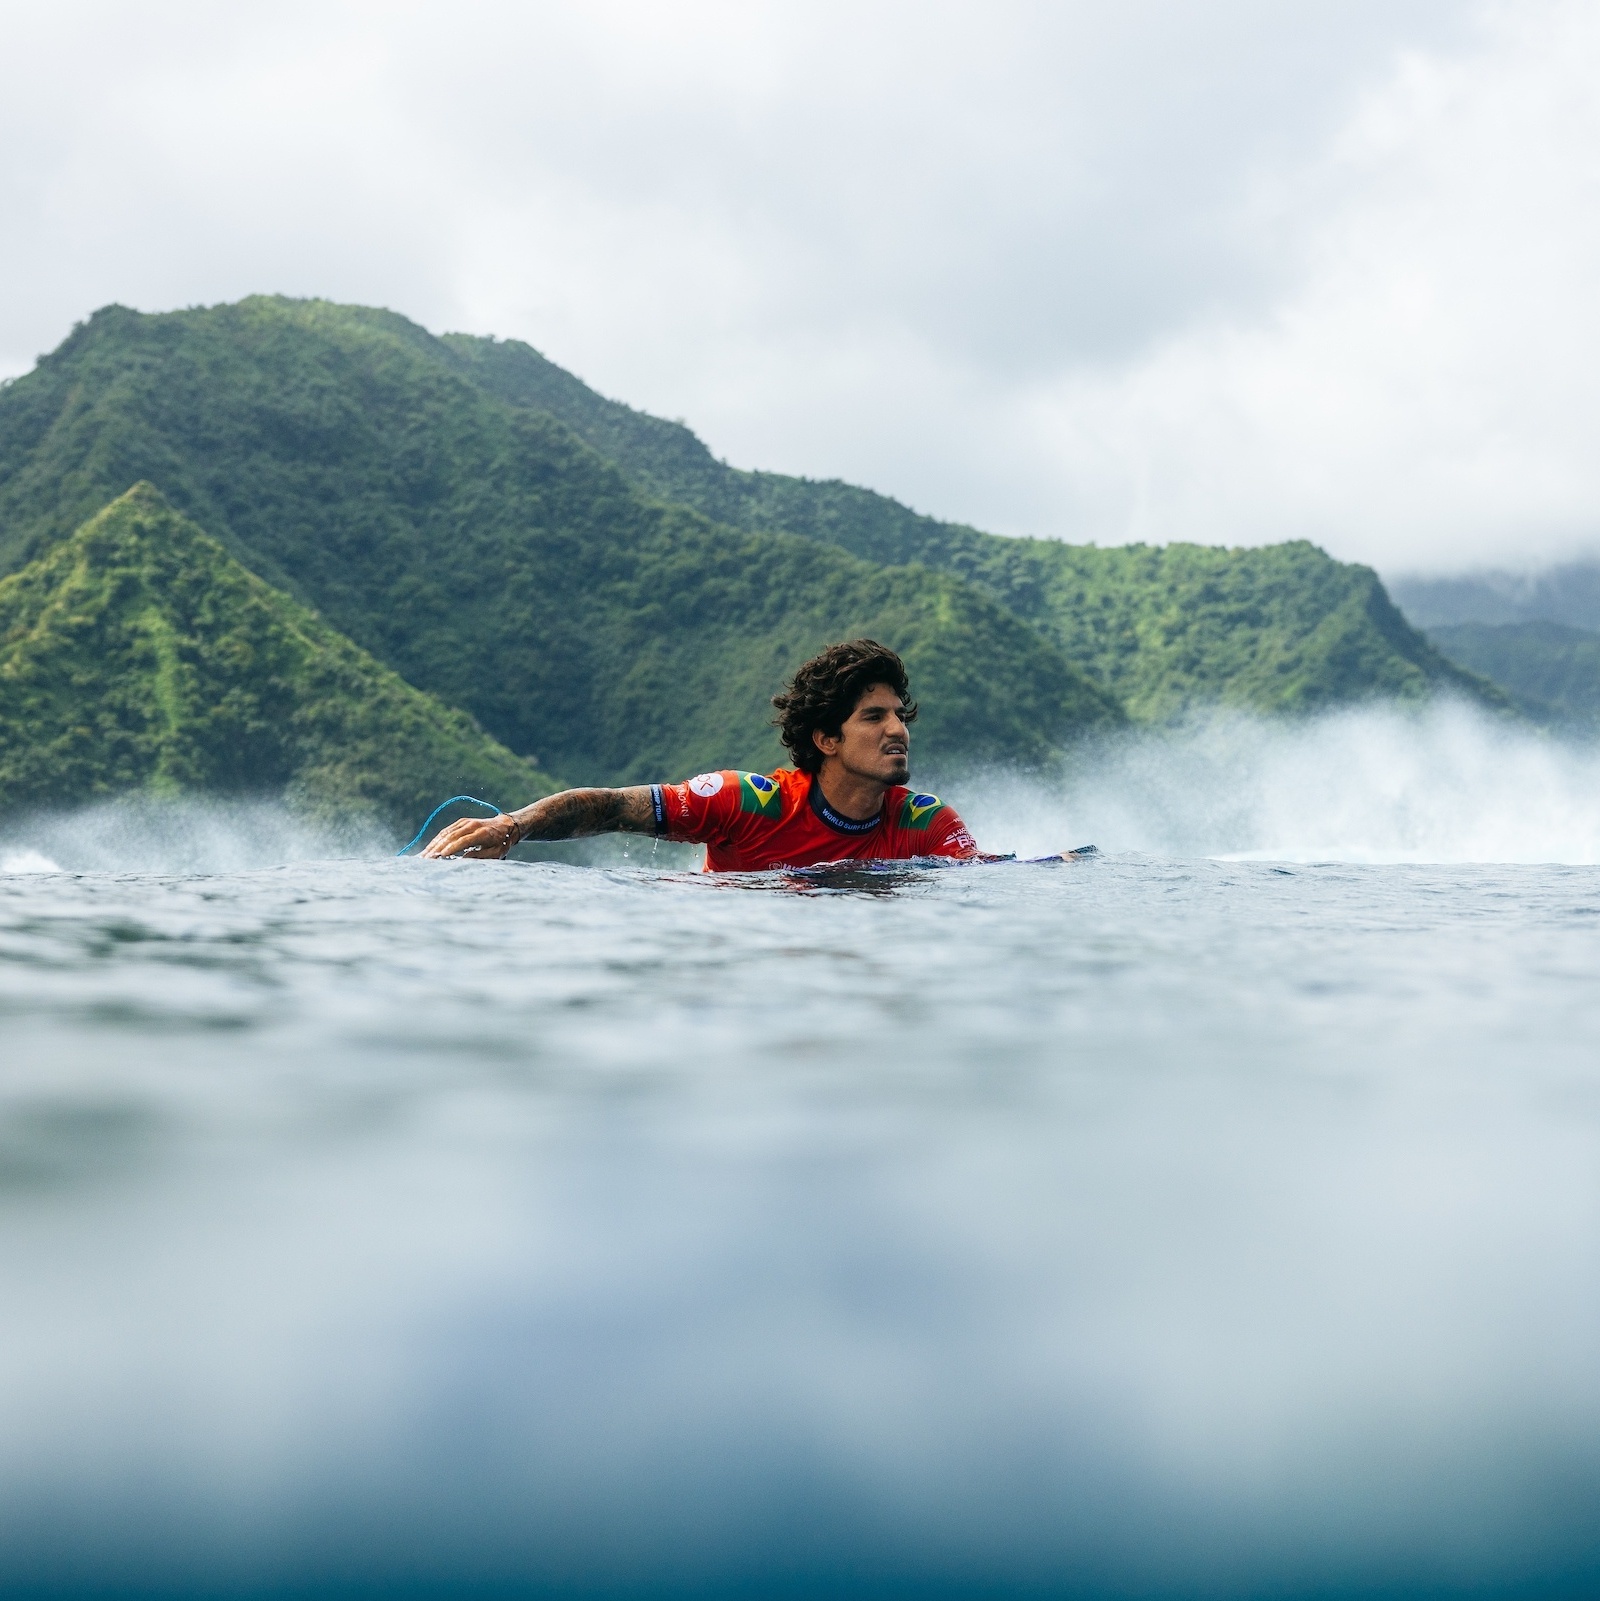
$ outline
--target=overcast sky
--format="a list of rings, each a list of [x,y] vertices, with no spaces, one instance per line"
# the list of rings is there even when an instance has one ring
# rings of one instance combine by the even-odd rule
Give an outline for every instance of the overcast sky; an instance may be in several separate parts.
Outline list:
[[[732,463],[849,479],[991,530],[1081,539],[1246,542],[1305,536],[1388,571],[1530,564],[1600,544],[1600,5],[1399,0],[912,4],[732,3],[172,4],[0,3],[0,374],[24,371],[93,308],[113,300],[154,310],[272,290],[391,306],[428,326],[522,337],[611,396],[686,421]]]

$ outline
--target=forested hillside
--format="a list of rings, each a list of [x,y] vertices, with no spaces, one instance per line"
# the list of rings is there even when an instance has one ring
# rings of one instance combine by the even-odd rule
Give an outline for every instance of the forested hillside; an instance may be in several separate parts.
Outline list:
[[[779,760],[767,699],[792,665],[828,639],[870,633],[904,651],[925,711],[916,736],[919,772],[975,763],[1041,764],[1086,732],[1215,703],[1291,712],[1382,695],[1416,699],[1446,688],[1504,705],[1492,688],[1446,661],[1399,616],[1371,571],[1338,563],[1306,543],[1233,551],[1186,545],[1105,549],[993,536],[920,516],[868,490],[727,468],[688,431],[604,399],[521,344],[432,334],[388,312],[262,296],[231,305],[150,316],[113,306],[95,314],[29,374],[0,388],[0,574],[48,557],[129,485],[148,481],[256,578],[289,596],[416,689],[472,716],[493,739],[567,782],[625,782]],[[179,759],[141,755],[153,734],[122,743],[112,768],[61,768],[92,788],[140,770],[152,781]],[[305,751],[249,746],[270,781],[317,766]],[[158,568],[172,584],[213,583],[222,569],[186,534],[198,573]],[[209,784],[243,783],[242,772],[195,757]],[[55,566],[31,569],[15,597],[62,579]],[[40,729],[56,713],[39,702],[23,721]],[[133,673],[141,658],[131,644],[115,659]],[[152,706],[158,677],[129,692]],[[45,793],[42,766],[18,791]],[[374,779],[390,806],[401,792]]]
[[[1443,657],[1398,613],[1372,569],[1337,562],[1305,541],[1249,550],[1183,544],[1103,548],[997,536],[920,515],[891,499],[850,485],[733,469],[718,461],[689,429],[605,399],[523,343],[450,335],[443,341],[483,383],[509,400],[562,419],[643,488],[664,500],[682,502],[734,527],[784,529],[879,562],[920,563],[970,580],[1054,641],[1075,665],[1116,695],[1135,718],[1160,720],[1195,705],[1221,703],[1289,713],[1377,695],[1416,699],[1444,688],[1500,704],[1493,691]]]
[[[767,701],[785,671],[826,640],[866,631],[904,651],[927,711],[918,726],[918,760],[1040,762],[1078,733],[1122,721],[1120,707],[1070,666],[1059,649],[977,586],[950,574],[870,562],[808,538],[722,527],[692,509],[651,501],[557,418],[506,401],[475,380],[450,348],[398,316],[383,312],[261,297],[231,306],[148,317],[119,307],[102,310],[29,374],[0,391],[0,571],[36,558],[133,482],[147,479],[262,579],[295,595],[412,684],[470,712],[495,738],[569,781],[626,781],[777,760]]]
[[[286,793],[307,806],[364,804],[386,822],[403,825],[419,818],[439,799],[459,791],[531,799],[553,788],[547,777],[491,740],[464,715],[415,690],[299,605],[249,574],[148,485],[137,486],[21,571],[0,581],[0,812],[77,803],[125,792]]]

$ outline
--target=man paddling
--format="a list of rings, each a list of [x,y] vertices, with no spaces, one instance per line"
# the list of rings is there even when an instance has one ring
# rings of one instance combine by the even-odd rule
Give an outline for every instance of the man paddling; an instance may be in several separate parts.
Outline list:
[[[928,856],[974,860],[981,854],[959,816],[936,797],[909,790],[909,724],[917,717],[904,664],[895,652],[869,639],[831,645],[799,669],[784,692],[774,698],[780,735],[795,764],[766,775],[729,770],[702,774],[683,783],[565,791],[510,814],[458,821],[442,831],[421,854],[428,857],[500,858],[522,840],[553,841],[619,831],[707,845],[707,871],[760,871],[850,860],[907,859]]]

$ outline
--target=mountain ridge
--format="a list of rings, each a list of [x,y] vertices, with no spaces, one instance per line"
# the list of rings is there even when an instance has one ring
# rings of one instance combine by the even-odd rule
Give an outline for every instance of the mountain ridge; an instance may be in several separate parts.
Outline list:
[[[0,394],[0,569],[34,556],[136,478],[151,480],[262,579],[307,604],[409,683],[469,712],[500,742],[576,782],[639,782],[725,765],[768,766],[780,759],[767,701],[788,670],[831,637],[870,632],[903,650],[926,708],[918,737],[920,762],[1040,764],[1080,733],[1121,723],[1121,709],[1031,628],[959,576],[876,564],[793,534],[727,529],[688,507],[651,501],[559,419],[504,402],[463,374],[460,361],[431,335],[393,313],[260,296],[231,306],[149,316],[117,307],[95,314],[34,370]]]
[[[1436,651],[1395,610],[1376,575],[1300,542],[1248,551],[1185,545],[1100,548],[996,536],[923,516],[867,489],[728,468],[689,429],[608,400],[519,342],[432,334],[393,311],[258,296],[230,305],[159,314],[103,307],[27,374],[0,389],[0,572],[36,561],[135,481],[151,481],[243,568],[312,612],[412,688],[464,712],[501,745],[574,783],[640,783],[728,765],[765,768],[781,762],[767,700],[789,670],[827,640],[865,632],[903,652],[924,708],[916,749],[924,778],[987,766],[1043,767],[1086,735],[1136,720],[1160,724],[1210,704],[1289,715],[1377,698],[1417,701],[1451,692],[1506,711],[1506,696]]]
[[[521,341],[445,333],[440,341],[503,398],[557,416],[653,496],[686,504],[732,526],[785,530],[878,562],[920,564],[976,583],[1022,620],[1040,629],[1079,670],[1116,695],[1137,720],[1164,722],[1203,704],[1230,704],[1268,712],[1304,712],[1370,695],[1418,700],[1445,689],[1504,710],[1504,697],[1437,651],[1394,605],[1375,571],[1335,560],[1307,541],[1255,548],[1175,544],[1102,547],[992,534],[918,513],[888,497],[853,485],[734,468],[719,460],[685,424],[661,419],[604,397]]]

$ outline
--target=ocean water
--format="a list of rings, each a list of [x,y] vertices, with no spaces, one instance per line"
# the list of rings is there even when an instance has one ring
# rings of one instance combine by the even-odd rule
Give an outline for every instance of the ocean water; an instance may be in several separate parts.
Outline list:
[[[1053,787],[973,777],[960,800],[987,844],[1025,850],[1097,840],[1090,863],[711,880],[645,843],[580,862],[395,862],[376,840],[314,833],[270,807],[115,808],[12,825],[0,848],[0,1587],[13,1594],[1104,1595],[1586,1595],[1600,1588],[1600,814],[1592,756],[1446,715],[1425,723],[1342,718],[1287,734],[1236,723],[1106,751]]]

